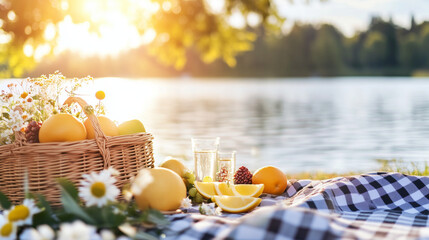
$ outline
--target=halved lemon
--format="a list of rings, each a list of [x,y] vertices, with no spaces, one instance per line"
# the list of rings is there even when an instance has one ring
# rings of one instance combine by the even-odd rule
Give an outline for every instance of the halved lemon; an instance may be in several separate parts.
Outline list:
[[[235,195],[232,189],[233,184],[229,184],[225,182],[216,182],[214,186],[215,186],[215,188],[216,194],[221,196],[224,195],[229,196],[233,196]]]
[[[237,213],[246,212],[252,210],[257,206],[259,205],[262,199],[246,196],[214,196],[214,200],[215,202],[223,211],[233,213]]]
[[[204,197],[210,199],[215,195],[216,195],[215,186],[214,187],[214,182],[195,182],[194,185],[198,192]]]
[[[237,185],[231,185],[231,190],[232,188],[233,195],[238,196],[242,196],[259,197],[262,193],[264,188],[264,184],[239,184]]]

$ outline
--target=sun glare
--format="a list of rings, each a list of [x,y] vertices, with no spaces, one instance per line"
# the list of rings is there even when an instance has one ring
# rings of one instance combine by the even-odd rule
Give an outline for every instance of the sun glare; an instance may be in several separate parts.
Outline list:
[[[67,16],[58,26],[58,44],[54,52],[57,54],[66,51],[70,51],[79,53],[85,56],[98,55],[104,56],[111,55],[115,55],[126,50],[138,47],[143,44],[148,44],[155,38],[156,34],[155,30],[149,28],[142,35],[133,22],[134,18],[129,13],[123,12],[123,7],[124,1],[116,0],[109,1],[95,0],[85,2],[83,11],[90,16],[91,22],[75,23],[71,17]],[[135,1],[135,7],[141,9],[141,14],[157,12],[159,5],[153,3],[149,0],[128,0],[126,4],[131,4]],[[96,24],[98,27],[98,32],[90,31],[91,24]]]

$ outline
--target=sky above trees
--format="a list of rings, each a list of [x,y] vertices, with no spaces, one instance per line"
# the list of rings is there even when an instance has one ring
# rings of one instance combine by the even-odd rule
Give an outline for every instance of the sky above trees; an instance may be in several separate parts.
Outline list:
[[[309,4],[304,1],[293,1],[293,3],[283,0],[275,0],[278,5],[280,14],[287,18],[286,25],[286,29],[290,29],[296,20],[306,23],[330,23],[336,25],[346,36],[352,36],[356,30],[360,31],[366,29],[371,20],[371,16],[380,16],[387,21],[391,17],[396,24],[405,27],[410,27],[410,16],[414,15],[417,23],[424,21],[429,19],[429,0],[331,0],[319,1],[309,0]]]

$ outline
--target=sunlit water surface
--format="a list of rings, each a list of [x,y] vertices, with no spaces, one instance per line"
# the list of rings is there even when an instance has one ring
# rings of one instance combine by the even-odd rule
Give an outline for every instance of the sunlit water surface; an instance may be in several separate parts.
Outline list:
[[[244,165],[253,170],[266,165],[275,165],[289,172],[324,170],[329,172],[364,171],[376,170],[380,165],[374,159],[401,159],[405,161],[429,161],[429,79],[397,78],[343,78],[319,79],[140,79],[102,78],[95,81],[86,91],[105,90],[106,96],[105,103],[108,117],[119,122],[137,117],[145,124],[147,131],[154,134],[154,151],[157,165],[167,156],[175,156],[187,159],[187,165],[193,169],[191,144],[190,137],[221,137],[221,150],[237,150],[237,167]]]

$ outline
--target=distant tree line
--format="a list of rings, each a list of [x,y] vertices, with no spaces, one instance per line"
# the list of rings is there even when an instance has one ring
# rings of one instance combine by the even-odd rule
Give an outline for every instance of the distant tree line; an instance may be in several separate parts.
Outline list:
[[[33,73],[39,73],[60,65],[64,68],[63,72],[90,74],[97,76],[130,76],[134,77],[147,76],[194,76],[217,77],[222,76],[245,77],[341,76],[358,75],[388,75],[393,76],[408,75],[429,72],[429,21],[417,24],[411,16],[411,26],[407,29],[394,24],[392,20],[386,21],[378,17],[373,17],[366,31],[356,33],[353,37],[346,37],[333,25],[326,24],[318,26],[296,23],[288,34],[284,35],[266,34],[263,26],[256,30],[259,36],[254,43],[254,49],[237,57],[237,64],[235,68],[228,67],[225,63],[219,60],[207,65],[201,61],[196,52],[189,50],[187,54],[188,62],[184,68],[179,71],[158,63],[148,54],[148,50],[144,47],[124,53],[115,58],[103,59],[93,58],[80,61],[78,66],[74,68],[67,64],[70,55],[66,54],[47,64],[43,64]],[[82,69],[82,65],[87,66],[88,69]],[[87,60],[88,64],[81,64]],[[97,67],[93,67],[96,63]]]
[[[429,69],[429,22],[424,22],[418,25],[411,16],[411,27],[408,29],[395,25],[392,20],[386,21],[378,17],[373,17],[366,31],[356,33],[353,37],[346,37],[334,26],[325,24],[318,27],[307,24],[295,24],[289,33],[285,36],[260,38],[256,43],[254,51],[246,53],[238,58],[238,67],[229,71],[239,75],[247,71],[252,71],[251,75],[282,76],[328,76],[351,75],[409,75]]]

